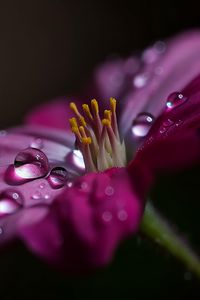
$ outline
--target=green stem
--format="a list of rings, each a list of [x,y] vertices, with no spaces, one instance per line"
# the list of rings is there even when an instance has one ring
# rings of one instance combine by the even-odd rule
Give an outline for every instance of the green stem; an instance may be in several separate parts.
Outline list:
[[[141,225],[141,232],[147,236],[160,244],[163,248],[167,250],[184,264],[187,269],[196,274],[200,280],[200,259],[193,251],[174,231],[171,227],[157,212],[149,201],[146,206],[145,211]]]

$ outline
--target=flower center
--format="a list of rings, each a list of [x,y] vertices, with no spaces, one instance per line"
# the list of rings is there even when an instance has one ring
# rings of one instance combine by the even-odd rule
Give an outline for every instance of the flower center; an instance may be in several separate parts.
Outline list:
[[[84,160],[87,173],[88,172],[102,171],[109,168],[114,167],[121,167],[125,166],[126,162],[126,158],[125,147],[124,141],[121,141],[119,133],[116,112],[116,99],[110,97],[110,109],[104,110],[103,114],[103,118],[100,117],[99,110],[99,106],[97,100],[93,99],[91,102],[90,106],[86,104],[83,104],[82,107],[83,114],[81,114],[74,102],[70,102],[70,107],[74,113],[76,117],[70,119],[71,130],[75,134],[76,138],[76,144],[78,148],[82,153]]]

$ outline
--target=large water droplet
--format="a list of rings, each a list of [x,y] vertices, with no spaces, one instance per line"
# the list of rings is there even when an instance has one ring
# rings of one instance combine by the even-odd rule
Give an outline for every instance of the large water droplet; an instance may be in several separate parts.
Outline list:
[[[56,167],[52,169],[49,176],[48,177],[49,184],[53,187],[51,188],[57,189],[63,187],[66,182],[68,178],[68,173],[65,168],[61,167]]]
[[[66,161],[68,166],[71,170],[79,173],[83,173],[85,170],[85,165],[83,157],[81,151],[76,149],[71,151],[70,151],[66,158]]]
[[[177,92],[174,92],[169,95],[167,99],[166,106],[169,109],[171,109],[177,106],[182,104],[188,100],[188,98],[181,93]]]
[[[28,148],[18,153],[15,159],[14,165],[15,169],[15,173],[21,178],[26,179],[33,179],[45,176],[48,172],[49,171],[49,167],[48,160],[45,154],[40,150],[33,148]]]
[[[154,118],[151,114],[145,113],[140,113],[133,122],[132,127],[132,132],[134,136],[138,137],[142,137],[146,136],[150,129],[153,123],[154,119]]]
[[[13,213],[20,209],[23,205],[23,199],[21,195],[17,192],[12,190],[5,190],[7,191],[3,191],[0,195],[0,216],[2,216]]]

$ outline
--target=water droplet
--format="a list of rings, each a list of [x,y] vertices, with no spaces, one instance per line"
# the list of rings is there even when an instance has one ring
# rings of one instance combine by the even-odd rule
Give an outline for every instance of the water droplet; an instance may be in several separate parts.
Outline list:
[[[30,147],[38,149],[41,149],[43,146],[43,140],[40,138],[34,138],[32,142],[31,143]]]
[[[184,279],[188,281],[192,279],[192,274],[189,272],[185,272],[184,275]]]
[[[88,183],[86,182],[82,182],[81,185],[81,189],[83,190],[87,190],[88,188]]]
[[[166,132],[167,128],[166,130],[166,127],[162,126],[163,127],[160,127],[159,131],[162,135],[162,133]]]
[[[84,161],[83,156],[80,150],[75,150],[77,149],[70,151],[66,158],[66,161],[69,167],[70,168],[75,171],[79,173],[83,173],[85,170],[85,165]]]
[[[21,178],[26,179],[32,179],[39,178],[44,176],[48,173],[49,167],[48,160],[45,154],[40,150],[33,148],[28,148],[18,153],[15,159],[14,165],[15,169],[15,173]]]
[[[3,229],[4,228],[0,227],[0,235],[4,234],[3,233]]]
[[[145,74],[139,74],[135,76],[133,80],[133,85],[137,88],[141,88],[145,86],[148,80],[148,76]]]
[[[154,119],[154,118],[151,114],[145,113],[140,113],[133,122],[132,127],[132,131],[133,135],[138,137],[142,137],[146,136],[150,129],[153,123]]]
[[[165,52],[166,48],[166,46],[165,42],[161,41],[157,41],[154,45],[154,49],[160,54]]]
[[[112,216],[111,212],[107,211],[105,211],[104,213],[103,211],[102,217],[103,221],[108,222],[110,222],[112,220]]]
[[[44,189],[46,185],[45,183],[41,183],[39,186],[40,189]]]
[[[32,196],[31,198],[35,200],[38,200],[42,198],[42,193],[41,195],[40,191],[36,191]]]
[[[23,199],[21,195],[17,192],[12,190],[5,190],[7,191],[3,191],[0,195],[0,216],[2,216],[13,213],[20,209],[22,207],[23,203]]]
[[[163,122],[163,126],[168,127],[173,125],[174,123],[175,122],[170,119],[168,119]]]
[[[0,137],[3,137],[7,135],[7,131],[5,130],[0,130]]]
[[[183,121],[182,120],[178,120],[175,125],[177,126],[177,127],[183,123]]]
[[[105,194],[108,196],[112,196],[114,193],[114,188],[111,186],[107,186],[105,190]]]
[[[118,219],[121,221],[126,221],[128,217],[128,215],[126,211],[124,210],[120,210],[118,213]]]
[[[169,109],[171,109],[181,104],[182,104],[188,100],[188,98],[181,93],[177,92],[174,92],[169,95],[167,99],[166,106]]]
[[[72,180],[68,180],[66,184],[69,188],[73,186],[73,181]]]
[[[48,181],[52,188],[57,189],[63,187],[66,182],[68,177],[68,173],[65,168],[61,167],[56,167],[52,169],[49,176],[48,177]]]
[[[50,199],[50,195],[49,194],[45,194],[44,197],[46,200]]]

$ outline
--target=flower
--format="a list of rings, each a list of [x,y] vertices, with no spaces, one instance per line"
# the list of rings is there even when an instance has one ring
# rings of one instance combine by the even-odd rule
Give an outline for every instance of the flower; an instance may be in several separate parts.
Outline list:
[[[108,101],[102,101],[99,105],[104,115],[101,121],[97,100],[92,100],[91,105],[83,104],[83,115],[76,105],[80,100],[71,103],[71,111],[65,99],[60,99],[38,108],[26,117],[26,126],[1,132],[0,143],[0,245],[5,246],[14,239],[19,238],[35,253],[64,272],[75,273],[84,272],[109,263],[117,246],[124,238],[137,232],[143,215],[147,192],[158,174],[162,171],[183,168],[198,162],[200,158],[199,117],[200,86],[199,61],[200,36],[198,31],[181,35],[167,43],[159,42],[144,52],[140,58],[132,58],[107,63],[96,71],[90,92],[102,99],[114,96],[121,99],[119,103],[119,122],[117,122],[116,107],[116,100],[111,97],[109,109],[105,109]],[[70,125],[65,121],[68,117],[70,121]],[[192,83],[186,84],[196,76]],[[76,135],[76,148],[75,143],[74,134]],[[129,163],[126,165],[126,157]]]

